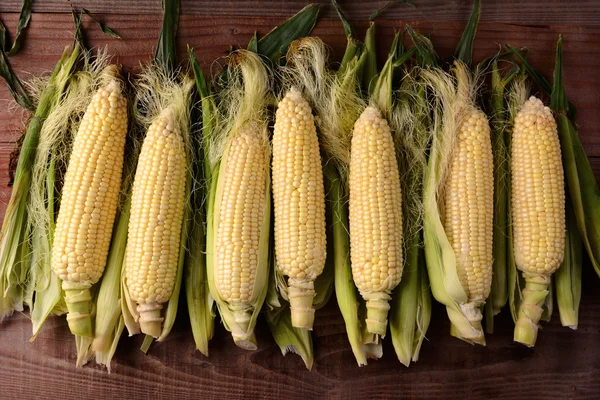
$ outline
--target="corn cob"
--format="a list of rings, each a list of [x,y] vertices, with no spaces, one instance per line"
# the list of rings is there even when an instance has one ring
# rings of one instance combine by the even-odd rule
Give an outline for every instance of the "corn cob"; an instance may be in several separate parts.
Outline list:
[[[544,106],[540,100],[532,96],[522,107],[515,119],[511,148],[512,214],[514,253],[517,266],[522,272],[526,282],[515,328],[514,340],[532,347],[536,341],[538,326],[542,311],[541,307],[547,295],[551,276],[559,267],[563,261],[565,242],[565,201],[564,176],[561,158],[561,152],[556,123],[549,108]]]
[[[58,216],[52,253],[51,264],[52,269],[61,280],[68,309],[67,321],[73,334],[89,337],[93,336],[90,315],[90,287],[100,279],[105,267],[117,205],[122,173],[125,140],[127,129],[127,112],[126,101],[122,94],[120,84],[113,79],[105,88],[101,88],[94,96],[83,118],[74,141],[72,155],[65,176],[60,211]]]
[[[350,199],[349,208],[351,261],[353,279],[362,296],[367,302],[367,331],[385,337],[390,294],[400,281],[402,273],[402,224],[400,180],[394,145],[390,129],[387,122],[376,107],[368,106],[356,122],[352,139],[349,179]]]
[[[481,308],[490,292],[492,269],[493,209],[493,162],[489,122],[484,114],[475,105],[474,98],[477,78],[462,61],[456,61],[452,70],[453,76],[441,70],[424,70],[422,76],[434,90],[438,106],[434,107],[434,135],[430,152],[424,195],[425,210],[424,219],[424,238],[426,259],[433,296],[446,306],[451,323],[451,334],[468,342],[486,345],[481,322],[482,317]]]
[[[275,225],[275,246],[276,266],[282,274],[288,277],[289,297],[293,326],[312,330],[314,318],[313,299],[315,295],[314,280],[323,272],[326,252],[324,184],[318,142],[314,120],[310,106],[297,89],[292,87],[278,106],[274,130],[272,170]]]
[[[479,110],[473,110],[465,119],[458,131],[457,146],[451,162],[445,194],[445,231],[456,256],[460,282],[467,292],[469,302],[477,307],[483,305],[490,292],[492,275],[493,183],[493,164],[489,123],[484,113]]]
[[[219,177],[222,184],[217,196],[215,209],[216,231],[214,274],[216,286],[220,299],[226,303],[240,329],[232,329],[232,334],[237,344],[246,348],[255,349],[256,345],[246,339],[248,333],[253,337],[253,329],[249,331],[250,323],[256,304],[268,283],[268,246],[264,247],[264,240],[268,239],[269,227],[265,225],[265,215],[269,210],[268,187],[268,144],[260,139],[263,135],[259,126],[253,124],[244,126],[232,139],[224,155]]]
[[[186,173],[187,159],[183,137],[176,119],[175,109],[168,106],[150,126],[142,146],[132,190],[132,202],[126,254],[126,282],[132,301],[136,302],[141,331],[157,338],[161,333],[162,320],[161,311],[163,304],[169,301],[175,285],[180,251],[180,239],[185,201]]]

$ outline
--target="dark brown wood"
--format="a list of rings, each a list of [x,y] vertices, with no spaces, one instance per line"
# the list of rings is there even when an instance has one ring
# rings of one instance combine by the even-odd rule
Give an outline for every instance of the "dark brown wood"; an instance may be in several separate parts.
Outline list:
[[[595,0],[530,0],[525,2],[516,0],[483,0],[482,5],[482,21],[512,24],[539,25],[581,25],[596,26],[600,25],[600,5]],[[181,0],[182,13],[216,16],[290,16],[309,3],[301,0],[250,0],[246,1],[224,0],[219,1],[203,0]],[[161,9],[160,1],[139,1],[135,2],[116,0],[75,0],[68,2],[61,0],[34,1],[33,7],[36,12],[55,13],[68,13],[72,3],[76,8],[84,7],[95,13],[134,14],[152,14],[159,13]],[[462,21],[467,19],[473,1],[415,0],[416,10],[404,5],[396,5],[385,11],[381,18],[413,20],[424,18],[441,21]],[[366,20],[372,12],[385,4],[387,0],[364,0],[360,1],[338,0],[349,18],[357,20]],[[0,12],[19,12],[22,0],[4,0],[0,5]],[[337,17],[329,0],[315,0],[311,2],[323,5],[322,16],[332,18]]]
[[[579,330],[573,331],[561,327],[557,316],[541,330],[537,346],[531,350],[512,343],[512,325],[507,309],[497,318],[497,333],[488,337],[488,347],[473,347],[450,337],[444,308],[435,304],[432,323],[419,362],[406,369],[397,361],[389,339],[385,342],[383,359],[371,362],[367,368],[357,368],[347,341],[344,325],[334,297],[326,308],[318,312],[314,332],[315,368],[309,373],[295,354],[282,357],[262,319],[258,327],[259,350],[253,353],[238,349],[220,324],[210,346],[210,359],[195,351],[184,302],[172,334],[164,343],[154,345],[147,357],[138,350],[142,339],[123,337],[110,374],[94,363],[76,370],[74,344],[63,318],[52,318],[34,343],[29,343],[31,326],[26,316],[18,314],[0,324],[0,399],[49,398],[79,399],[84,398],[216,398],[310,399],[315,398],[422,398],[525,399],[600,398],[600,281],[586,260]],[[591,1],[485,1],[474,57],[479,60],[495,52],[501,42],[531,48],[531,62],[548,75],[553,67],[555,41],[559,32],[564,35],[565,81],[568,95],[578,108],[581,136],[596,176],[600,177],[600,31],[600,7]],[[178,47],[183,58],[186,44],[194,47],[204,69],[214,71],[229,45],[244,46],[256,29],[263,35],[304,4],[298,1],[211,2],[184,0]],[[123,41],[110,40],[88,21],[85,25],[87,38],[91,46],[107,46],[130,73],[151,56],[160,27],[159,1],[111,2],[73,2],[88,7],[123,37]],[[43,74],[53,67],[64,47],[72,44],[72,22],[67,12],[70,4],[58,0],[34,1],[36,9],[21,52],[10,60],[20,76]],[[404,16],[417,30],[429,34],[441,55],[449,57],[461,33],[470,2],[435,1],[421,1],[423,16],[397,5],[378,24],[378,46],[384,55],[395,30],[402,29]],[[25,114],[12,105],[6,86],[0,83],[0,216],[4,213],[11,191],[6,186],[8,156],[24,124]],[[327,18],[319,22],[314,34],[323,38],[338,60],[346,43],[338,20]],[[362,36],[367,25],[364,19],[381,1],[343,3]],[[0,1],[0,17],[13,33],[21,0]]]

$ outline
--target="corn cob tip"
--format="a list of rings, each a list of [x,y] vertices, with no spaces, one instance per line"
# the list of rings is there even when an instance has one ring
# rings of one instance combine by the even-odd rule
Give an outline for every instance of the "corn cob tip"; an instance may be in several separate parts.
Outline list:
[[[388,322],[388,313],[390,309],[389,301],[391,300],[391,296],[386,293],[379,292],[362,296],[367,300],[366,307],[367,309],[366,326],[369,333],[378,335],[383,338],[386,334]]]
[[[544,275],[537,275],[525,273],[523,275],[526,281],[526,285],[522,292],[522,300],[519,309],[517,321],[515,325],[514,336],[514,341],[530,347],[534,346],[536,342],[540,319],[543,312],[542,306],[548,294],[548,287],[551,281],[550,276]]]
[[[254,351],[258,348],[254,331],[246,332],[237,332],[232,330],[232,336],[236,345],[242,349],[250,351]]]
[[[314,282],[310,281],[301,282],[291,278],[288,281],[288,295],[290,303],[291,318],[293,327],[311,330],[313,329],[315,311],[313,305],[313,300],[315,295]]]
[[[68,312],[67,317],[68,326],[72,334],[85,337],[93,337],[91,317],[91,301],[92,299],[90,291],[91,283],[73,283],[63,280],[62,287],[65,293],[65,300]]]
[[[289,98],[290,99],[295,102],[305,102],[305,101],[300,91],[297,87],[293,86],[288,90],[288,91],[285,97]]]
[[[480,302],[471,302],[460,305],[461,313],[465,316],[469,323],[468,328],[464,327],[462,329],[454,325],[451,326],[451,334],[472,344],[478,344],[485,346],[486,344],[484,331],[481,322],[483,318],[481,311],[482,303]]]
[[[161,335],[162,329],[162,323],[164,319],[161,315],[162,304],[156,303],[152,303],[150,304],[142,304],[138,305],[137,309],[140,315],[139,320],[140,328],[141,332],[152,337],[157,338]]]
[[[228,307],[232,314],[237,325],[230,326],[233,340],[235,344],[242,349],[253,351],[257,349],[257,343],[253,328],[250,330],[250,326],[253,310],[248,308],[248,306],[244,304],[236,305],[229,304]]]

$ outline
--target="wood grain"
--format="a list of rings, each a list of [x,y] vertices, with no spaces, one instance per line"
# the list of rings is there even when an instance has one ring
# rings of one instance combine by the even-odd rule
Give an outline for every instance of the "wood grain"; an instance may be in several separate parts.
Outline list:
[[[600,4],[593,0],[530,0],[525,2],[516,0],[483,0],[481,20],[485,22],[532,25],[577,25],[600,26]],[[215,16],[290,16],[306,5],[310,1],[296,0],[250,0],[246,1],[224,0],[217,1],[205,0],[181,0],[182,14],[197,14]],[[62,0],[34,1],[33,7],[36,12],[53,13],[68,13],[72,3],[75,8],[84,7],[95,13],[132,14],[160,14],[160,1],[139,1],[135,2],[116,0],[73,0],[69,2]],[[462,21],[467,20],[473,1],[413,0],[418,10],[402,5],[394,6],[385,11],[381,18],[410,20],[423,19],[442,21]],[[387,0],[364,0],[360,1],[338,0],[349,18],[355,20],[366,20],[372,12],[385,4]],[[0,12],[19,12],[22,0],[4,0],[0,4]],[[323,4],[322,16],[328,18],[337,17],[329,0],[315,0],[311,2]]]
[[[417,399],[527,399],[600,398],[600,282],[587,261],[584,267],[584,293],[577,332],[561,327],[557,316],[545,326],[533,351],[512,343],[512,325],[507,309],[498,317],[496,334],[489,336],[487,348],[470,346],[450,337],[444,308],[435,304],[432,323],[418,363],[407,369],[397,362],[389,339],[384,344],[384,359],[371,362],[367,368],[356,368],[335,299],[317,314],[314,333],[315,369],[307,372],[297,355],[281,356],[261,318],[257,331],[259,350],[252,353],[238,349],[220,324],[210,346],[210,359],[195,352],[184,300],[173,332],[164,343],[154,345],[147,357],[138,350],[142,339],[123,336],[110,374],[93,362],[84,368],[75,369],[75,348],[64,319],[52,318],[34,343],[28,343],[31,327],[26,315],[15,315],[0,326],[0,399],[58,398],[67,399],[95,398],[262,399],[366,399],[410,398]],[[497,42],[530,47],[532,63],[548,75],[553,67],[554,47],[558,32],[564,35],[565,81],[569,98],[578,106],[581,137],[597,178],[600,174],[600,25],[600,8],[595,1],[485,1],[474,57],[479,60],[497,51]],[[305,4],[297,0],[281,1],[215,2],[184,0],[178,46],[180,56],[184,57],[186,44],[194,47],[204,69],[214,71],[229,45],[244,46],[255,30],[263,34]],[[159,1],[90,1],[73,1],[74,5],[86,5],[123,37],[123,41],[109,40],[88,21],[85,26],[90,46],[107,46],[130,73],[151,56],[160,27]],[[21,53],[10,60],[20,76],[45,73],[53,67],[64,47],[72,44],[72,25],[68,3],[61,0],[33,1],[36,10]],[[378,24],[378,48],[384,55],[394,33],[407,21],[419,31],[430,35],[441,56],[450,56],[462,30],[470,2],[416,1],[424,15],[396,5]],[[0,216],[10,196],[6,166],[13,144],[23,126],[24,113],[13,107],[5,85],[0,83]],[[338,60],[346,43],[340,23],[333,18],[324,18],[314,32],[325,40]],[[365,17],[382,1],[342,2],[362,36],[366,27]],[[16,25],[20,0],[1,0],[0,18],[10,29]]]
[[[585,272],[586,281],[593,279],[595,285],[587,285],[581,309],[579,330],[574,331],[561,327],[556,317],[542,328],[536,347],[532,350],[512,343],[512,323],[506,310],[497,319],[498,330],[487,338],[487,347],[473,347],[449,336],[447,319],[444,309],[437,304],[434,308],[434,317],[419,361],[407,369],[397,362],[389,341],[385,342],[383,359],[371,362],[366,368],[358,368],[347,343],[343,322],[334,300],[317,314],[314,333],[316,364],[312,372],[306,371],[300,359],[294,355],[282,357],[269,335],[264,320],[260,319],[257,331],[259,349],[255,352],[246,352],[236,347],[222,326],[218,327],[210,348],[210,359],[195,352],[185,310],[181,310],[174,331],[165,342],[154,346],[147,357],[139,351],[140,339],[123,337],[110,375],[94,363],[79,369],[74,369],[75,351],[65,320],[52,318],[34,343],[28,343],[30,324],[25,316],[17,315],[4,324],[0,336],[0,385],[4,399],[31,398],[44,392],[47,396],[61,394],[62,399],[99,398],[123,398],[134,399],[157,398],[202,398],[215,399],[232,398],[305,399],[310,398],[377,399],[402,398],[423,399],[488,399],[492,398],[531,399],[597,398],[600,393],[600,360],[598,356],[600,297],[592,292],[597,286],[597,277],[589,267]]]

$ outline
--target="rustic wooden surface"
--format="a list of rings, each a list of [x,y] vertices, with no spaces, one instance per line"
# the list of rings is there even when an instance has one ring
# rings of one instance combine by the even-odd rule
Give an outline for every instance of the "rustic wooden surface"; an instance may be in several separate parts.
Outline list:
[[[83,368],[75,369],[75,347],[63,318],[52,318],[34,343],[29,343],[31,327],[26,315],[15,315],[0,326],[0,399],[57,398],[67,399],[221,398],[422,398],[525,399],[600,398],[600,281],[586,261],[584,268],[584,290],[578,331],[561,328],[557,315],[541,330],[536,348],[531,350],[512,343],[512,325],[507,309],[497,319],[497,332],[487,338],[487,348],[470,346],[448,336],[448,321],[443,308],[435,304],[432,323],[419,362],[406,369],[396,359],[389,340],[384,344],[384,357],[361,369],[355,366],[335,300],[317,314],[314,333],[315,369],[306,372],[300,359],[292,354],[282,358],[262,320],[258,327],[259,350],[252,353],[237,349],[221,325],[210,344],[211,358],[200,355],[194,348],[185,308],[181,310],[174,331],[164,343],[153,346],[148,357],[139,352],[140,339],[123,337],[110,374],[93,363]],[[564,35],[564,65],[567,94],[579,110],[580,135],[598,178],[600,169],[600,4],[592,0],[562,1],[558,0],[484,1],[475,54],[478,60],[496,51],[498,42],[530,47],[532,63],[548,74],[553,68],[554,45],[559,32]],[[195,48],[204,68],[217,68],[213,61],[224,54],[230,44],[245,45],[255,30],[262,34],[304,5],[301,0],[279,1],[202,1],[182,0],[183,13],[179,37],[179,51],[183,55],[187,43]],[[72,4],[89,8],[123,37],[123,41],[109,40],[87,21],[87,36],[90,46],[106,46],[130,72],[151,55],[160,29],[160,1],[74,0]],[[34,0],[34,15],[21,52],[10,60],[21,77],[51,70],[63,48],[72,42],[71,3],[61,0]],[[451,55],[469,12],[470,1],[416,0],[419,12],[398,5],[388,11],[378,25],[378,44],[384,52],[393,35],[406,21],[423,33],[430,33],[437,50],[444,56]],[[0,83],[0,215],[4,210],[10,195],[6,165],[14,143],[23,125],[23,113],[13,107],[6,86]],[[325,40],[339,59],[345,43],[341,26],[328,6],[314,33]],[[366,27],[365,18],[383,1],[339,1],[362,33]],[[14,32],[21,0],[1,0],[0,19]]]

